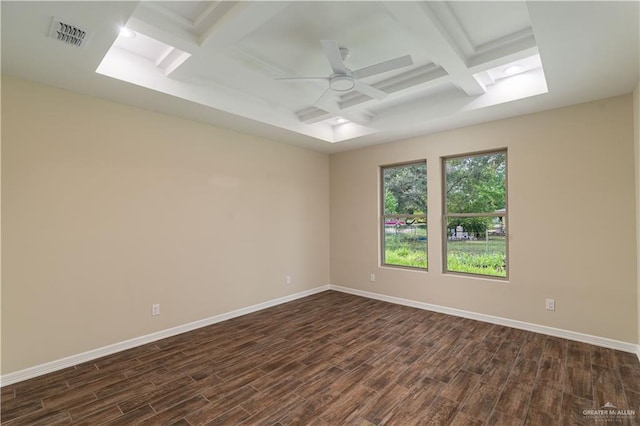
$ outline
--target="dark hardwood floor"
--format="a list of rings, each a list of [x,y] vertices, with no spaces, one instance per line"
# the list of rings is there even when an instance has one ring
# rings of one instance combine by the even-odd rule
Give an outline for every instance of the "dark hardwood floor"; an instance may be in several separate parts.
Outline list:
[[[329,291],[126,351],[57,372],[2,388],[1,415],[3,425],[65,424],[108,425],[148,424],[153,425],[317,425],[376,424],[403,425],[422,424],[465,425],[549,425],[594,424],[603,420],[583,413],[611,403],[620,409],[636,410],[637,415],[615,419],[619,425],[640,423],[640,364],[635,355],[590,345]]]

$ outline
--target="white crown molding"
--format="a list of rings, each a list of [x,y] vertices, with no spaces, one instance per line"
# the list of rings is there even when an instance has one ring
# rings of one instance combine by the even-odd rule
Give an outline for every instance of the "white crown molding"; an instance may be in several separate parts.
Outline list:
[[[239,309],[182,325],[106,346],[21,370],[0,376],[0,386],[8,385],[50,373],[101,357],[173,336],[261,310],[329,290],[329,286],[325,285],[313,289],[270,300],[265,302]]]
[[[640,345],[587,334],[520,321],[462,310],[406,299],[330,284],[329,289],[363,297],[421,309],[495,324],[538,333],[567,339],[636,354],[640,362]]]

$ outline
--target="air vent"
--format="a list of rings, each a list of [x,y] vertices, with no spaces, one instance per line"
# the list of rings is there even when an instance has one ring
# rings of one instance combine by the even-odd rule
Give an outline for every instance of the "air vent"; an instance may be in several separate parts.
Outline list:
[[[80,47],[84,47],[88,42],[90,34],[87,30],[82,29],[76,26],[63,21],[61,19],[54,17],[52,23],[49,34],[49,36],[71,46]]]

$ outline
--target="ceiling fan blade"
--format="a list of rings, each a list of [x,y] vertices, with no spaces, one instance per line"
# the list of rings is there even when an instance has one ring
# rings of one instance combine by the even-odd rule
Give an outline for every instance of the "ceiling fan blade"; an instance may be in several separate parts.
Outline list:
[[[275,80],[282,81],[287,81],[306,80],[323,80],[327,81],[330,79],[327,77],[285,77],[281,78],[275,78]]]
[[[359,92],[373,98],[380,100],[384,99],[389,94],[372,86],[356,81],[354,89]]]
[[[322,46],[325,54],[330,64],[334,74],[346,74],[347,70],[342,58],[339,46],[337,41],[331,40],[321,40]]]
[[[357,78],[363,78],[408,66],[413,65],[412,59],[410,55],[407,55],[400,57],[386,61],[362,68],[353,72],[353,75]]]
[[[327,88],[313,104],[313,106],[318,106],[322,107],[328,96],[330,89],[328,86]]]

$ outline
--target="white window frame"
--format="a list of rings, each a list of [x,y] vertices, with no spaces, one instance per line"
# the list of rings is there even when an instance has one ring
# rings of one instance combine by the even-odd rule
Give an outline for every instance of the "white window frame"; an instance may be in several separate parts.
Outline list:
[[[508,187],[508,150],[505,148],[499,149],[447,156],[441,158],[442,194],[442,261],[443,273],[447,274],[460,275],[490,279],[503,280],[507,281],[509,278],[509,248]],[[504,212],[463,213],[451,212],[447,212],[447,200],[446,161],[451,160],[491,155],[493,154],[504,154],[505,158],[505,205]],[[449,270],[447,265],[448,261],[448,246],[449,242],[448,227],[448,219],[454,217],[503,217],[505,240],[505,276],[482,274]]]

